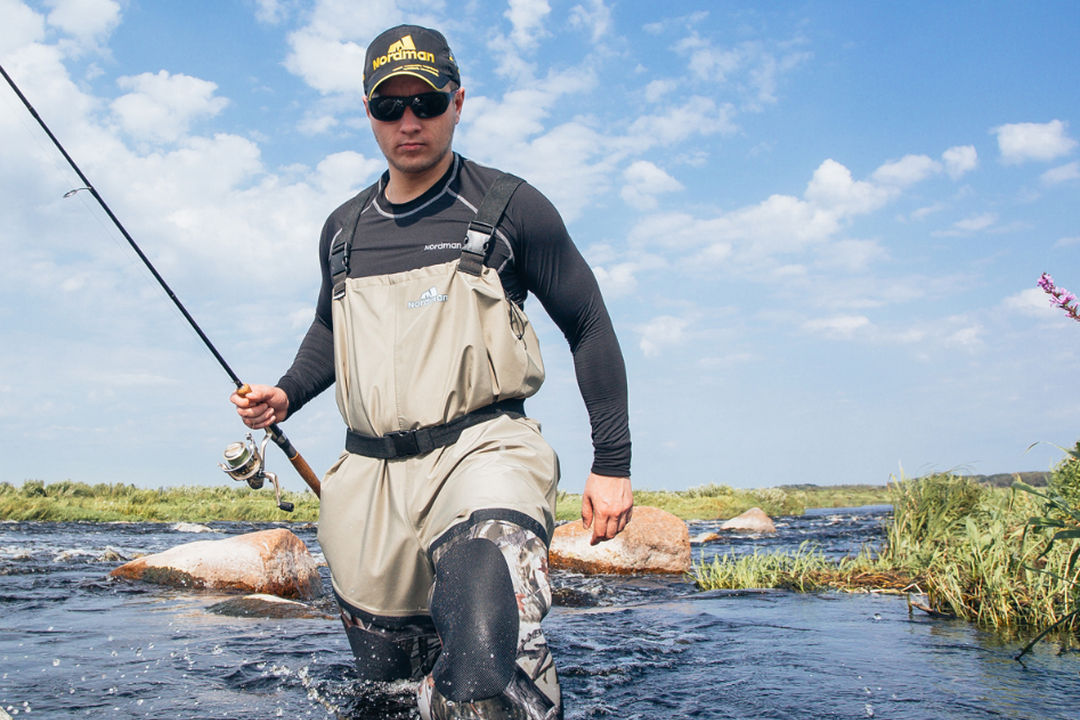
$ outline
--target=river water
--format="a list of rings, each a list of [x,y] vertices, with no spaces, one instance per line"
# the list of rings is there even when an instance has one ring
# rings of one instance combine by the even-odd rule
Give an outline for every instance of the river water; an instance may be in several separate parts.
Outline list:
[[[835,718],[1076,720],[1080,715],[1080,653],[1042,642],[1022,665],[1011,659],[1022,646],[964,623],[909,613],[905,598],[896,596],[744,591],[700,592],[682,579],[589,577],[555,574],[558,603],[544,624],[562,679],[568,718],[672,719],[677,718]],[[160,551],[179,543],[265,529],[271,524],[210,523],[216,534],[191,535],[167,524],[0,523],[0,707],[13,717],[202,718],[416,718],[410,685],[357,686],[347,641],[337,619],[266,620],[219,616],[205,609],[224,597],[106,579],[118,557]],[[887,507],[808,512],[807,516],[779,519],[777,536],[734,535],[695,548],[695,557],[797,546],[804,540],[816,541],[827,552],[841,556],[880,540]],[[313,525],[291,527],[321,560]],[[692,523],[691,536],[716,529],[716,523]],[[322,600],[315,607],[332,614],[332,601]]]

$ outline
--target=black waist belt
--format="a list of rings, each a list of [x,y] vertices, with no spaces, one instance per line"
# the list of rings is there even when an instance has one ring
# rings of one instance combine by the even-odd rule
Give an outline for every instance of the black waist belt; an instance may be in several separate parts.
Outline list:
[[[389,433],[383,436],[373,437],[347,430],[345,447],[348,452],[368,457],[383,459],[405,458],[423,454],[456,442],[465,429],[503,415],[515,417],[524,417],[524,399],[511,399],[497,402],[466,414],[443,425]]]

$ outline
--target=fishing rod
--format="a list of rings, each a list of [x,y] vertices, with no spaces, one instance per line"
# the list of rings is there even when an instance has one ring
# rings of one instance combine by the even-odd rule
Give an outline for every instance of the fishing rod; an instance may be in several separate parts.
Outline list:
[[[218,465],[236,480],[242,480],[255,490],[261,488],[266,478],[272,479],[279,508],[287,512],[293,511],[293,504],[281,501],[280,488],[276,475],[265,471],[263,453],[268,440],[272,440],[281,449],[302,478],[317,496],[321,496],[321,482],[276,423],[265,428],[266,435],[260,448],[256,446],[249,433],[247,437],[248,443],[231,443],[224,453],[226,463]],[[85,186],[68,191],[64,197],[70,197],[82,190],[87,190],[97,201],[159,284],[236,386],[238,394],[242,397],[250,392],[250,387],[242,382],[131,236],[127,230],[34,108],[7,72],[0,65],[0,73],[27,109],[77,174]]]

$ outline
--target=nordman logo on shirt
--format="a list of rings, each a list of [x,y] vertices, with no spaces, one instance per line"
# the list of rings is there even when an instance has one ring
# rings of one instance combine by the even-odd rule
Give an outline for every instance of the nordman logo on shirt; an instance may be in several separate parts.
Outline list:
[[[418,301],[410,301],[406,304],[408,309],[413,309],[427,306],[435,302],[446,302],[448,297],[446,294],[439,294],[434,286],[422,293]]]

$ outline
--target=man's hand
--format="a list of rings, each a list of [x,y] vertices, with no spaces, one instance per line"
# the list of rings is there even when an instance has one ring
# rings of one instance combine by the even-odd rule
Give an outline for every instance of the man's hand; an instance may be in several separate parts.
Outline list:
[[[282,421],[286,418],[288,410],[288,399],[284,391],[276,386],[258,385],[250,385],[248,392],[241,396],[238,391],[231,395],[230,400],[238,409],[238,414],[249,428],[257,430]]]
[[[633,499],[630,478],[605,476],[590,473],[583,492],[581,516],[585,528],[593,527],[593,533],[590,544],[594,545],[613,538],[624,529],[632,517]]]

